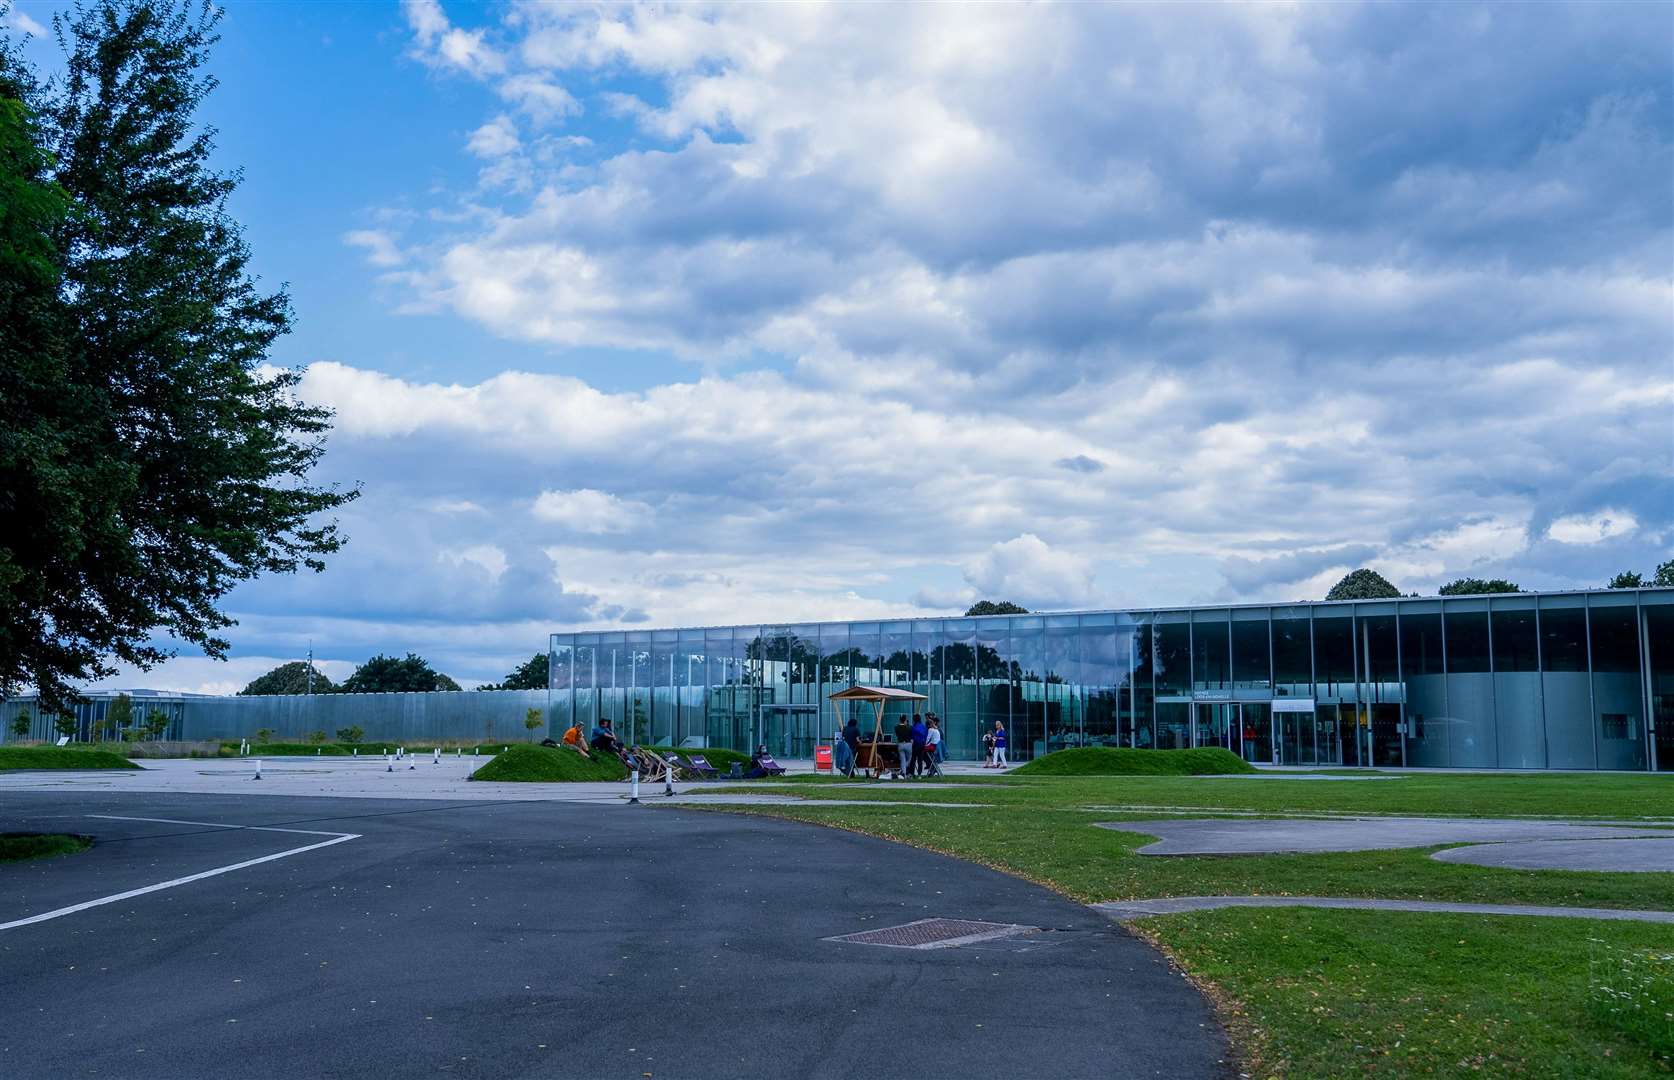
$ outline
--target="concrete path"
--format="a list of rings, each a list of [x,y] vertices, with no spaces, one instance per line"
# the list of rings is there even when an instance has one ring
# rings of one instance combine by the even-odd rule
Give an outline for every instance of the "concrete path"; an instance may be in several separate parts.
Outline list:
[[[1583,840],[1595,838],[1672,837],[1668,831],[1633,827],[1499,819],[1382,818],[1332,819],[1178,819],[1100,823],[1100,827],[1157,836],[1160,840],[1138,849],[1141,855],[1176,855],[1312,853],[1424,847],[1448,844],[1543,840]]]
[[[86,854],[0,865],[0,923],[70,908],[63,916],[0,931],[0,999],[10,1006],[0,1074],[33,1080],[94,1076],[142,1080],[237,1080],[294,1075],[366,1080],[428,1075],[474,1078],[919,1078],[1218,1078],[1231,1075],[1210,1005],[1148,945],[1083,906],[1016,878],[905,845],[781,820],[636,808],[610,813],[563,803],[245,797],[68,788],[58,792],[7,792],[0,804],[0,830],[92,832],[98,841]],[[1041,928],[1020,937],[921,951],[827,940],[939,916]],[[74,910],[91,899],[128,894],[116,903]],[[135,894],[148,883],[173,882],[167,890]],[[903,1015],[926,1018],[904,1031]]]
[[[1542,840],[1451,848],[1436,852],[1432,857],[1441,861],[1482,866],[1525,869],[1552,869],[1621,872],[1674,872],[1674,835],[1661,838],[1594,840]]]
[[[508,801],[569,802],[621,805],[628,799],[629,786],[621,782],[579,783],[519,783],[472,781],[467,777],[490,758],[446,754],[434,764],[430,755],[421,754],[394,763],[394,771],[387,771],[383,755],[359,757],[283,757],[262,759],[262,780],[254,779],[257,759],[148,759],[139,770],[56,770],[0,772],[0,795],[23,791],[57,791],[215,794],[504,802]],[[749,804],[802,802],[800,795],[777,791],[778,784],[759,784],[759,794],[719,795],[706,791],[721,784],[684,782],[674,784],[678,797],[666,800],[659,785],[642,784],[641,797],[676,804],[689,794],[692,802]],[[876,785],[880,788],[926,786],[904,783]],[[980,792],[982,785],[959,785],[966,791]],[[904,803],[899,805],[960,805],[952,802],[940,804]],[[846,805],[851,801],[829,801],[825,805]]]
[[[1297,907],[1393,911],[1577,918],[1674,924],[1674,911],[1458,903],[1354,898],[1245,896],[1203,896],[1140,900],[1114,901],[1091,905],[1094,909],[1119,922],[1159,915],[1234,907],[1274,908]]]

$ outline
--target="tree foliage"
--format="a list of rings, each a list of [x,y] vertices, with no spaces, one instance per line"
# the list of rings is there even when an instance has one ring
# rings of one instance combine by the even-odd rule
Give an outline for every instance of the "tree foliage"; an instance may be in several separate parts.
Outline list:
[[[1000,601],[982,600],[973,604],[965,613],[965,617],[1006,615],[1017,614],[1029,614],[1028,609],[1009,601]]]
[[[153,707],[147,711],[141,729],[144,738],[148,740],[158,740],[165,734],[170,723],[169,717],[163,710]]]
[[[380,654],[373,657],[357,668],[341,685],[340,690],[347,693],[456,691],[461,689],[458,683],[446,675],[435,671],[427,660],[409,651],[403,659]]]
[[[1380,574],[1367,568],[1359,568],[1349,573],[1335,584],[1324,598],[1328,601],[1397,598],[1402,595],[1399,590]]]
[[[502,682],[482,685],[481,690],[519,690],[546,689],[548,685],[549,667],[549,658],[546,652],[535,654],[527,661],[508,674]]]
[[[531,707],[526,710],[526,714],[524,722],[526,729],[532,732],[541,727],[543,720],[542,709]]]
[[[309,679],[310,665],[303,661],[294,661],[282,665],[253,680],[238,693],[242,695],[284,695],[309,693]],[[330,693],[337,689],[335,685],[324,673],[313,667],[312,692],[317,694]]]
[[[19,711],[12,719],[9,726],[12,735],[19,738],[27,736],[29,732],[31,724],[30,714],[25,711]]]
[[[1464,577],[1455,580],[1440,587],[1438,595],[1466,595],[1500,593],[1516,593],[1522,591],[1519,586],[1504,579],[1483,579]]]
[[[133,725],[135,718],[132,697],[127,694],[119,694],[107,707],[103,726],[109,737],[122,738]]]
[[[364,736],[364,729],[358,725],[352,725],[338,730],[336,734],[338,741],[345,744],[354,745],[360,743]]]
[[[1619,573],[1606,586],[1613,589],[1652,587],[1674,587],[1674,559],[1670,559],[1658,565],[1648,581],[1640,573],[1633,571],[1626,571]]]
[[[179,0],[92,0],[54,23],[66,57],[63,77],[45,97],[12,51],[0,47],[0,327],[0,518],[30,525],[0,532],[0,689],[32,683],[51,710],[73,698],[70,683],[112,675],[119,663],[143,670],[168,657],[167,637],[224,658],[229,620],[217,604],[239,582],[266,573],[315,568],[342,543],[334,523],[317,519],[355,496],[307,482],[323,450],[330,414],[296,399],[297,373],[267,369],[269,348],[292,324],[287,294],[260,290],[248,271],[250,253],[225,204],[238,178],[209,168],[214,135],[195,115],[215,82],[202,73],[220,15],[214,6],[184,7]]]

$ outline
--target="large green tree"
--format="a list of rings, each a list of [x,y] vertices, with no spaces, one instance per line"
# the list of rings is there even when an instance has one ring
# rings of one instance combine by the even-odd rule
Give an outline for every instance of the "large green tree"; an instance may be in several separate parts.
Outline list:
[[[239,695],[284,695],[313,693],[320,694],[333,692],[337,689],[331,680],[316,668],[312,668],[312,685],[309,679],[311,666],[305,661],[294,661],[279,666],[252,681],[240,691]]]
[[[214,133],[196,115],[215,81],[202,73],[220,9],[165,0],[91,0],[54,21],[66,68],[50,97],[41,100],[9,54],[0,83],[0,249],[0,317],[0,517],[13,525],[0,532],[0,689],[33,683],[50,709],[72,697],[71,682],[113,675],[117,662],[144,670],[169,656],[168,638],[224,658],[229,619],[217,604],[237,583],[264,573],[314,569],[342,543],[334,522],[319,519],[355,495],[310,484],[330,415],[297,399],[298,372],[270,370],[268,352],[293,318],[285,290],[263,291],[248,271],[250,253],[225,204],[238,178],[210,167]]]
[[[409,652],[403,659],[379,654],[359,666],[342,684],[340,690],[347,693],[457,691],[462,687],[447,675],[437,672],[424,658]]]
[[[1445,584],[1438,591],[1439,595],[1468,595],[1498,593],[1516,593],[1522,591],[1519,586],[1504,579],[1481,579],[1464,577]]]
[[[1395,598],[1401,597],[1400,591],[1376,571],[1361,567],[1351,572],[1334,585],[1324,598],[1328,601]]]
[[[1028,609],[1009,601],[1000,601],[982,600],[973,604],[965,613],[966,617],[1007,615],[1014,614],[1029,614]]]
[[[547,653],[535,653],[531,658],[509,673],[502,682],[482,685],[481,690],[515,690],[546,689],[548,685],[549,667],[549,658]]]

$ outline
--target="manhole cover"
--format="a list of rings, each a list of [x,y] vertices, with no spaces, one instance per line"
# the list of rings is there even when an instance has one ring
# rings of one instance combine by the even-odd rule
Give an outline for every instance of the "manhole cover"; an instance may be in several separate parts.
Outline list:
[[[1037,927],[981,921],[938,918],[931,918],[896,926],[832,937],[826,940],[900,948],[917,949],[948,948],[1034,932]]]

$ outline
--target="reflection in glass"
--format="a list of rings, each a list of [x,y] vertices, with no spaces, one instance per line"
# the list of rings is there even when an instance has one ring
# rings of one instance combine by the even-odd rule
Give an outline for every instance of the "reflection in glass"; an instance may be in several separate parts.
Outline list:
[[[1637,617],[1636,608],[1626,605],[1602,606],[1602,598],[1591,599],[1589,614],[1592,668],[1593,706],[1596,714],[1598,767],[1609,769],[1642,769],[1646,766]]]

